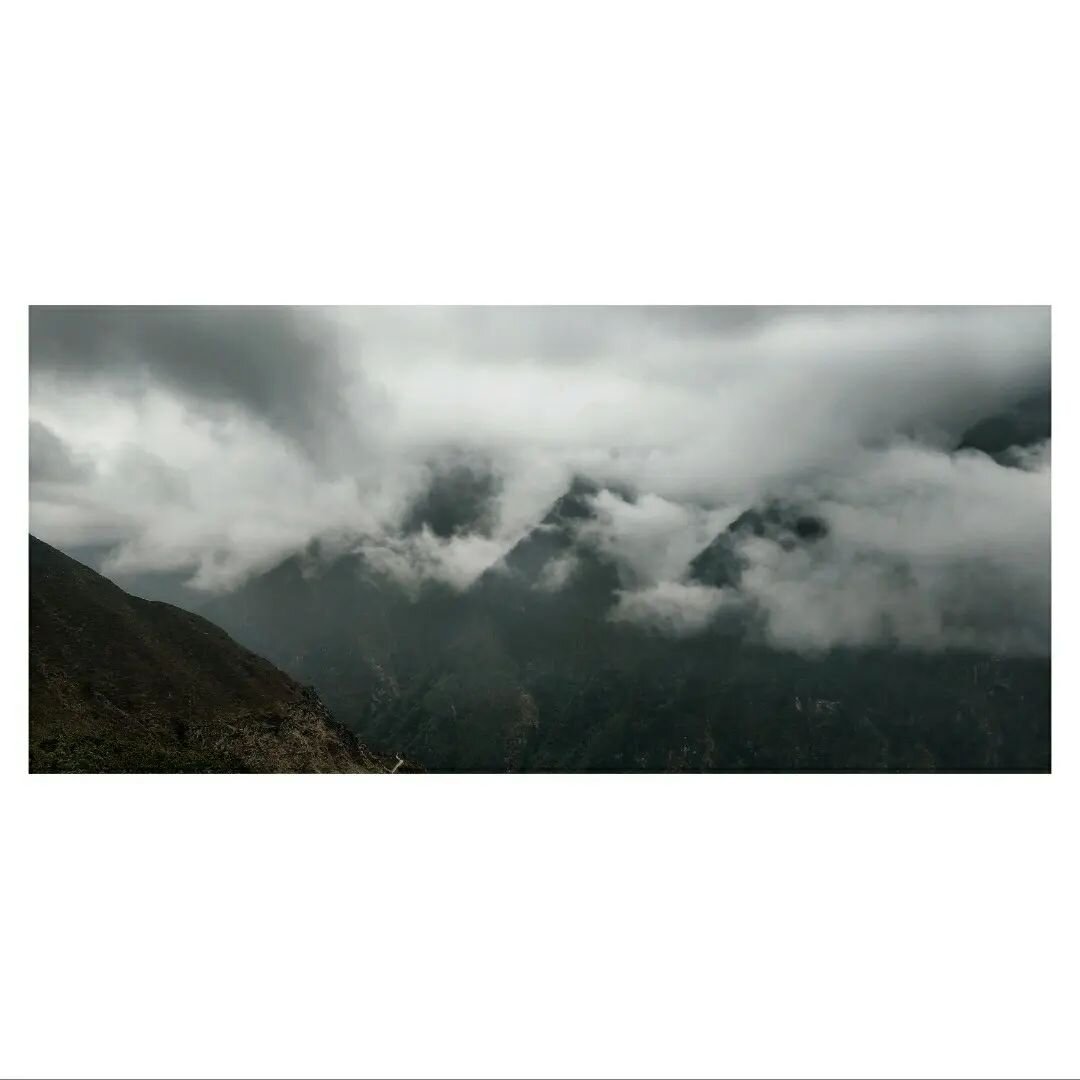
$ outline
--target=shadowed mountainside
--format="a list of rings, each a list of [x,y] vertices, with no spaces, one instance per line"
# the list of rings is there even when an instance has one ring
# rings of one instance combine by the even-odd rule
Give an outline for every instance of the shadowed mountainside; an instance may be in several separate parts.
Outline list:
[[[577,483],[503,561],[461,594],[432,583],[412,593],[383,577],[358,552],[303,568],[295,558],[208,603],[214,620],[296,676],[317,685],[334,714],[374,748],[399,751],[433,772],[617,772],[648,771],[803,772],[1047,771],[1050,766],[1049,659],[964,652],[919,653],[898,648],[836,648],[812,657],[774,649],[754,634],[752,619],[720,619],[695,636],[675,637],[609,618],[619,583],[615,567],[575,538],[574,523],[591,513],[585,486]],[[768,505],[737,518],[690,567],[695,577],[720,580],[713,556],[730,555],[734,579],[741,574],[735,543],[746,533],[784,546],[828,543],[828,524],[805,509]],[[568,588],[541,588],[546,565],[569,556],[575,561]]]
[[[373,754],[332,718],[312,688],[302,686],[267,661],[235,643],[224,631],[202,618],[172,606],[133,597],[97,573],[31,536],[29,542],[30,576],[30,770],[34,772],[387,772],[396,762]]]

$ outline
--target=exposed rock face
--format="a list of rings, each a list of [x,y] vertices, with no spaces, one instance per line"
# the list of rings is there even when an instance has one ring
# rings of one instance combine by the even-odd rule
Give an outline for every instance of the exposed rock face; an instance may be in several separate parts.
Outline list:
[[[313,689],[299,684],[265,660],[243,648],[214,624],[171,605],[134,598],[90,569],[31,536],[30,541],[30,770],[39,772],[389,772],[395,764],[373,755],[332,717]]]
[[[771,502],[762,509],[751,509],[742,514],[707,546],[690,564],[690,576],[692,580],[717,587],[737,586],[745,566],[738,550],[741,542],[751,536],[769,539],[787,548],[819,541],[828,535],[828,527],[824,519],[779,502]]]
[[[499,481],[490,471],[475,463],[465,462],[454,462],[444,468],[434,467],[430,485],[411,505],[404,522],[404,533],[415,533],[426,527],[436,536],[443,538],[469,533],[489,534],[495,519],[495,498],[499,490]]]

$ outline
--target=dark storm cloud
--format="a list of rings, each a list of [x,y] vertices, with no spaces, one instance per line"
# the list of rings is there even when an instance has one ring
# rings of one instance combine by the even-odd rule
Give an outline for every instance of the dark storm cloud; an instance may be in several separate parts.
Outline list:
[[[876,319],[911,322],[917,320],[939,323],[944,331],[943,342],[948,338],[947,324],[958,319],[977,319],[992,312],[1000,316],[1021,319],[1046,316],[1047,308],[1011,307],[908,305],[797,305],[735,306],[670,305],[666,306],[648,306],[630,309],[606,308],[580,309],[602,314],[603,318],[625,318],[626,311],[633,311],[642,321],[690,336],[717,340],[745,338],[772,328],[795,322],[812,327],[826,327],[856,320]],[[1047,317],[1045,330],[1049,334],[1049,321]]]
[[[38,421],[31,421],[29,432],[29,474],[31,482],[46,482],[73,483],[89,479],[93,472],[92,462],[83,457],[76,456],[68,445],[44,424]]]
[[[30,314],[31,372],[53,372],[68,380],[95,380],[137,391],[159,381],[212,411],[224,405],[237,405],[316,454],[325,455],[349,420],[340,398],[347,381],[338,353],[338,341],[333,326],[315,311],[266,307],[32,307]]]

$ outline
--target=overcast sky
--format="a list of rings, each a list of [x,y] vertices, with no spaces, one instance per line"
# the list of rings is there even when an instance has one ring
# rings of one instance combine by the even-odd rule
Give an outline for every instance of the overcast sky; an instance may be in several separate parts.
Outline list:
[[[31,315],[30,491],[32,532],[64,549],[110,545],[106,572],[184,571],[199,590],[225,590],[320,537],[364,546],[374,560],[403,578],[430,575],[464,588],[537,522],[578,473],[606,485],[583,537],[618,561],[626,585],[618,615],[690,633],[733,597],[686,581],[688,561],[740,512],[774,495],[816,507],[830,522],[829,542],[808,551],[749,544],[745,592],[765,613],[775,642],[797,648],[890,639],[926,647],[969,643],[1013,652],[1048,648],[1050,467],[1048,444],[1011,468],[954,446],[968,425],[1049,382],[1048,308],[569,308],[162,308],[33,309]],[[481,524],[449,536],[402,528],[417,497],[454,464],[486,477],[490,502]],[[570,587],[553,567],[549,587]]]

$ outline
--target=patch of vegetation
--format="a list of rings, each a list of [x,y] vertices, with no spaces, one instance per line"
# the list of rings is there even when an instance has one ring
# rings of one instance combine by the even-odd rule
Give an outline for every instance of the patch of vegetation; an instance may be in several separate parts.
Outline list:
[[[333,718],[316,693],[233,641],[224,631],[202,618],[169,605],[134,598],[96,573],[31,536],[30,541],[30,767],[33,772],[339,772],[390,771],[397,758],[374,755]]]

